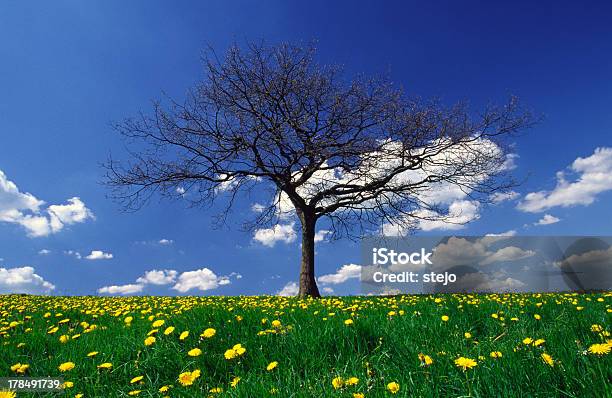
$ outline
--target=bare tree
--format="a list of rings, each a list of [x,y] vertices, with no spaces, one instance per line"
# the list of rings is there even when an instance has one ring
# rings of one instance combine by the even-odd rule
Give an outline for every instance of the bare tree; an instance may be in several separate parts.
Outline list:
[[[124,164],[110,158],[106,164],[108,184],[113,188],[114,196],[130,208],[139,208],[155,193],[170,197],[186,197],[196,205],[209,204],[220,195],[228,196],[227,213],[239,192],[271,187],[269,202],[248,225],[251,229],[270,226],[291,215],[299,219],[302,237],[299,296],[319,296],[315,275],[315,225],[324,217],[335,239],[344,236],[355,237],[365,229],[381,231],[381,226],[395,226],[402,232],[410,231],[424,220],[455,222],[466,222],[442,207],[439,193],[448,190],[460,190],[473,201],[485,202],[491,193],[507,190],[514,184],[508,175],[508,154],[504,138],[533,124],[530,114],[521,110],[513,98],[504,106],[490,106],[474,116],[463,103],[447,108],[436,102],[410,99],[385,78],[356,78],[351,81],[344,80],[340,67],[316,65],[314,48],[283,44],[277,46],[249,43],[244,49],[234,45],[221,60],[210,50],[204,58],[205,79],[190,91],[185,101],[171,101],[167,107],[155,102],[153,114],[123,120],[115,128],[135,146],[128,146],[131,159]]]

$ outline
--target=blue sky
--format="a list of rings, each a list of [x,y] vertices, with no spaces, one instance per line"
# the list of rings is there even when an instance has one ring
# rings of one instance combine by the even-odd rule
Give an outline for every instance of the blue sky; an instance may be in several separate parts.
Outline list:
[[[94,294],[103,286],[136,286],[117,291],[137,291],[143,294],[252,294],[275,293],[298,278],[299,242],[285,235],[286,240],[264,245],[239,228],[240,212],[248,212],[252,203],[241,203],[228,227],[213,229],[211,211],[187,208],[185,204],[154,201],[137,213],[122,213],[118,205],[107,199],[100,166],[109,153],[121,153],[123,145],[109,123],[150,108],[150,101],[165,93],[178,98],[201,77],[200,54],[207,43],[221,53],[234,41],[264,39],[269,42],[318,40],[320,62],[344,64],[348,74],[386,72],[411,95],[440,98],[446,103],[468,98],[474,107],[503,100],[510,94],[518,95],[526,105],[545,117],[539,125],[514,140],[515,175],[526,179],[512,199],[477,211],[474,221],[455,233],[474,235],[512,231],[519,235],[611,235],[612,185],[612,36],[607,9],[552,2],[494,4],[483,2],[425,4],[404,2],[377,4],[369,2],[200,2],[116,1],[90,2],[68,1],[28,3],[13,1],[0,3],[0,247],[0,292],[21,291],[61,294]],[[325,287],[340,295],[358,291],[358,282],[354,274],[338,272],[343,265],[359,263],[359,244],[343,241],[317,245],[317,275],[340,275]],[[152,274],[138,282],[146,271],[166,269],[177,272]],[[445,234],[449,231],[434,229],[421,234]]]

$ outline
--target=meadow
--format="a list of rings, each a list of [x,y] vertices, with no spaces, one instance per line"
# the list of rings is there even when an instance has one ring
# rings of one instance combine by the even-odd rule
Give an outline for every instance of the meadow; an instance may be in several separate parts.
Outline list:
[[[0,296],[0,376],[61,376],[65,380],[63,393],[0,392],[0,397],[183,397],[496,397],[612,397],[612,364],[610,328],[612,293],[559,293],[555,294],[468,294],[377,297],[329,297],[321,299],[304,299],[270,296],[248,297],[59,297],[16,295]]]

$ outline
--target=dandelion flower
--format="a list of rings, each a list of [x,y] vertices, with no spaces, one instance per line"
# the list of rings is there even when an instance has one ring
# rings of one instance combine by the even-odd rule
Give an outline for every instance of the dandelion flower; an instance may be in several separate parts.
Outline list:
[[[365,395],[362,393],[353,393],[353,398],[365,398]]]
[[[9,391],[0,391],[0,398],[16,398],[17,396],[15,392]]]
[[[158,328],[164,325],[165,321],[166,320],[161,320],[157,320],[152,323],[152,327],[154,328]]]
[[[490,357],[493,358],[500,358],[502,357],[502,353],[499,351],[494,351],[490,353]]]
[[[74,384],[72,381],[66,381],[61,385],[62,389],[66,389],[71,388],[75,385]]]
[[[188,386],[192,385],[195,380],[200,376],[200,371],[196,369],[197,370],[195,370],[191,372],[184,372],[179,375],[178,380],[180,384],[184,386]]]
[[[351,319],[346,319],[344,322],[345,325],[348,326],[352,325],[355,322]]]
[[[463,372],[476,366],[477,366],[477,362],[474,360],[469,358],[463,357],[458,357],[454,362],[457,367],[462,368]]]
[[[533,343],[533,339],[529,337],[522,339],[523,344],[528,345],[532,344]]]
[[[396,382],[391,382],[387,384],[387,390],[392,394],[396,394],[400,389],[400,385]]]
[[[184,331],[180,334],[179,339],[180,341],[181,339],[181,341],[186,339],[189,335],[189,331]]]
[[[603,327],[601,325],[597,324],[593,324],[592,326],[591,324],[591,329],[589,329],[593,332],[597,332],[595,333],[601,332],[603,331]]]
[[[28,370],[30,366],[28,364],[24,364],[18,363],[16,364],[11,366],[10,370],[18,374],[23,374]]]
[[[139,382],[143,380],[144,376],[140,375],[141,376],[137,376],[131,379],[130,384],[134,384]]]
[[[466,332],[465,331],[464,336],[466,339],[470,339],[472,336],[470,332]]]
[[[128,393],[129,396],[134,396],[138,395],[143,391],[139,390],[133,390]]]
[[[237,376],[235,377],[234,377],[230,383],[231,387],[235,388],[240,381],[241,379],[241,378]]]
[[[175,329],[175,327],[171,326],[170,326],[166,328],[163,333],[165,334],[163,335],[170,335]]]
[[[272,323],[271,323],[274,328],[280,328],[282,324],[281,323],[279,320],[273,320]]]
[[[335,390],[337,390],[343,387],[344,385],[344,381],[342,377],[334,377],[336,378],[332,379],[332,385]]]
[[[278,362],[276,361],[272,361],[274,362],[269,363],[266,368],[267,371],[271,371],[275,369],[278,365]]]
[[[155,343],[156,339],[156,338],[152,336],[148,336],[144,341],[145,346],[150,346]]]
[[[533,345],[537,347],[545,343],[545,339],[538,339],[533,342]]]
[[[604,355],[609,354],[612,348],[610,344],[591,344],[593,345],[589,346],[588,351],[590,354],[599,355]]]
[[[202,352],[201,349],[197,348],[195,348],[188,351],[188,355],[192,357],[196,357],[201,355]]]
[[[74,362],[66,362],[59,365],[58,369],[62,372],[70,371],[70,370],[74,369],[75,365]]]
[[[213,337],[216,333],[216,330],[213,328],[208,328],[200,335],[205,338],[209,338]]]
[[[93,351],[89,353],[88,352],[87,357],[93,357],[97,355],[98,353],[97,351]]]
[[[541,316],[538,314],[534,314],[534,319],[539,320],[541,320]]]
[[[355,377],[351,377],[346,380],[345,381],[345,385],[349,386],[353,386],[358,384],[359,380],[359,378]]]
[[[432,358],[428,355],[421,353],[420,354],[419,352],[418,357],[421,363],[421,366],[428,366],[432,364],[433,362]]]
[[[441,319],[443,322],[447,322],[449,320],[449,316],[445,315],[443,315],[442,317],[441,315]]]
[[[543,362],[552,367],[554,366],[554,362],[553,357],[546,353],[542,353],[541,356],[541,360],[542,358]]]
[[[169,391],[170,387],[171,386],[165,385],[161,387],[158,390],[158,392],[163,393]]]
[[[112,369],[113,366],[112,363],[106,362],[97,366],[98,369]]]

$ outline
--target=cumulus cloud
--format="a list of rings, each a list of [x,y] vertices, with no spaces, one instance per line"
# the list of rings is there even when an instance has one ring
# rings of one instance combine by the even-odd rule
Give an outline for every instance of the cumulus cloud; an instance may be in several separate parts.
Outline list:
[[[92,250],[89,255],[85,256],[86,259],[91,260],[99,260],[110,259],[114,258],[112,253],[107,253],[103,251],[99,250]]]
[[[274,247],[277,242],[291,243],[295,241],[297,236],[294,227],[294,223],[287,224],[278,224],[271,228],[257,229],[254,234],[253,239],[258,242],[265,246],[270,247]]]
[[[319,242],[327,240],[327,237],[332,234],[332,231],[328,230],[320,230],[316,232],[314,239],[315,242]]]
[[[361,266],[356,264],[346,264],[334,272],[336,273],[324,275],[318,278],[318,282],[322,284],[338,284],[343,283],[350,279],[359,279],[361,272]]]
[[[66,204],[54,205],[43,208],[45,202],[28,193],[21,192],[15,183],[9,180],[4,172],[0,169],[0,222],[12,223],[20,225],[26,229],[28,236],[33,237],[47,236],[60,231],[67,225],[84,222],[95,217],[78,196],[68,199]]]
[[[42,249],[37,253],[40,255],[47,255],[51,253],[51,251],[47,249]]]
[[[556,217],[549,214],[545,214],[541,219],[537,221],[534,225],[539,226],[543,225],[547,225],[556,223],[560,221],[560,219]]]
[[[65,254],[71,256],[76,257],[74,258],[80,259],[82,258],[82,254],[81,256],[80,252],[72,250],[71,250],[64,251]]]
[[[149,270],[151,271],[146,271],[144,275],[135,281],[139,284],[167,285],[174,282],[178,274],[176,270]]]
[[[496,250],[492,250],[488,247],[501,239],[508,238],[510,236],[490,236],[479,239],[469,240],[464,238],[452,237],[448,239],[445,243],[441,243],[435,247],[432,258],[433,265],[438,268],[447,268],[455,266],[479,264],[482,265],[488,265],[499,262],[504,262],[515,261],[534,256],[536,253],[530,250],[526,250],[513,246],[507,246]]]
[[[511,201],[516,199],[521,195],[517,192],[513,191],[508,191],[510,192],[497,192],[490,195],[489,199],[490,199],[492,203],[497,204],[507,201]]]
[[[201,291],[205,291],[214,289],[221,285],[229,283],[229,281],[223,282],[221,280],[227,280],[227,277],[219,277],[211,270],[207,268],[204,268],[193,271],[182,272],[176,283],[172,288],[182,293],[186,292],[193,289],[197,289]]]
[[[138,293],[142,292],[144,286],[140,284],[128,284],[124,285],[115,285],[107,286],[97,289],[98,293],[102,294],[121,295],[126,295]]]
[[[13,268],[0,268],[0,294],[16,293],[37,294],[48,294],[55,289],[55,286],[36,273],[34,268],[29,266]]]
[[[279,291],[277,293],[278,296],[295,296],[299,293],[299,288],[296,282],[289,282]]]
[[[540,212],[555,207],[567,207],[579,205],[589,205],[595,201],[597,195],[612,189],[612,148],[608,147],[596,148],[593,154],[585,158],[579,157],[570,165],[569,172],[576,175],[575,181],[568,181],[565,170],[556,174],[557,182],[555,188],[551,191],[544,190],[527,194],[517,207],[520,210],[527,212]]]
[[[487,237],[511,237],[516,236],[517,232],[516,230],[510,230],[500,233],[491,233],[484,235]]]

